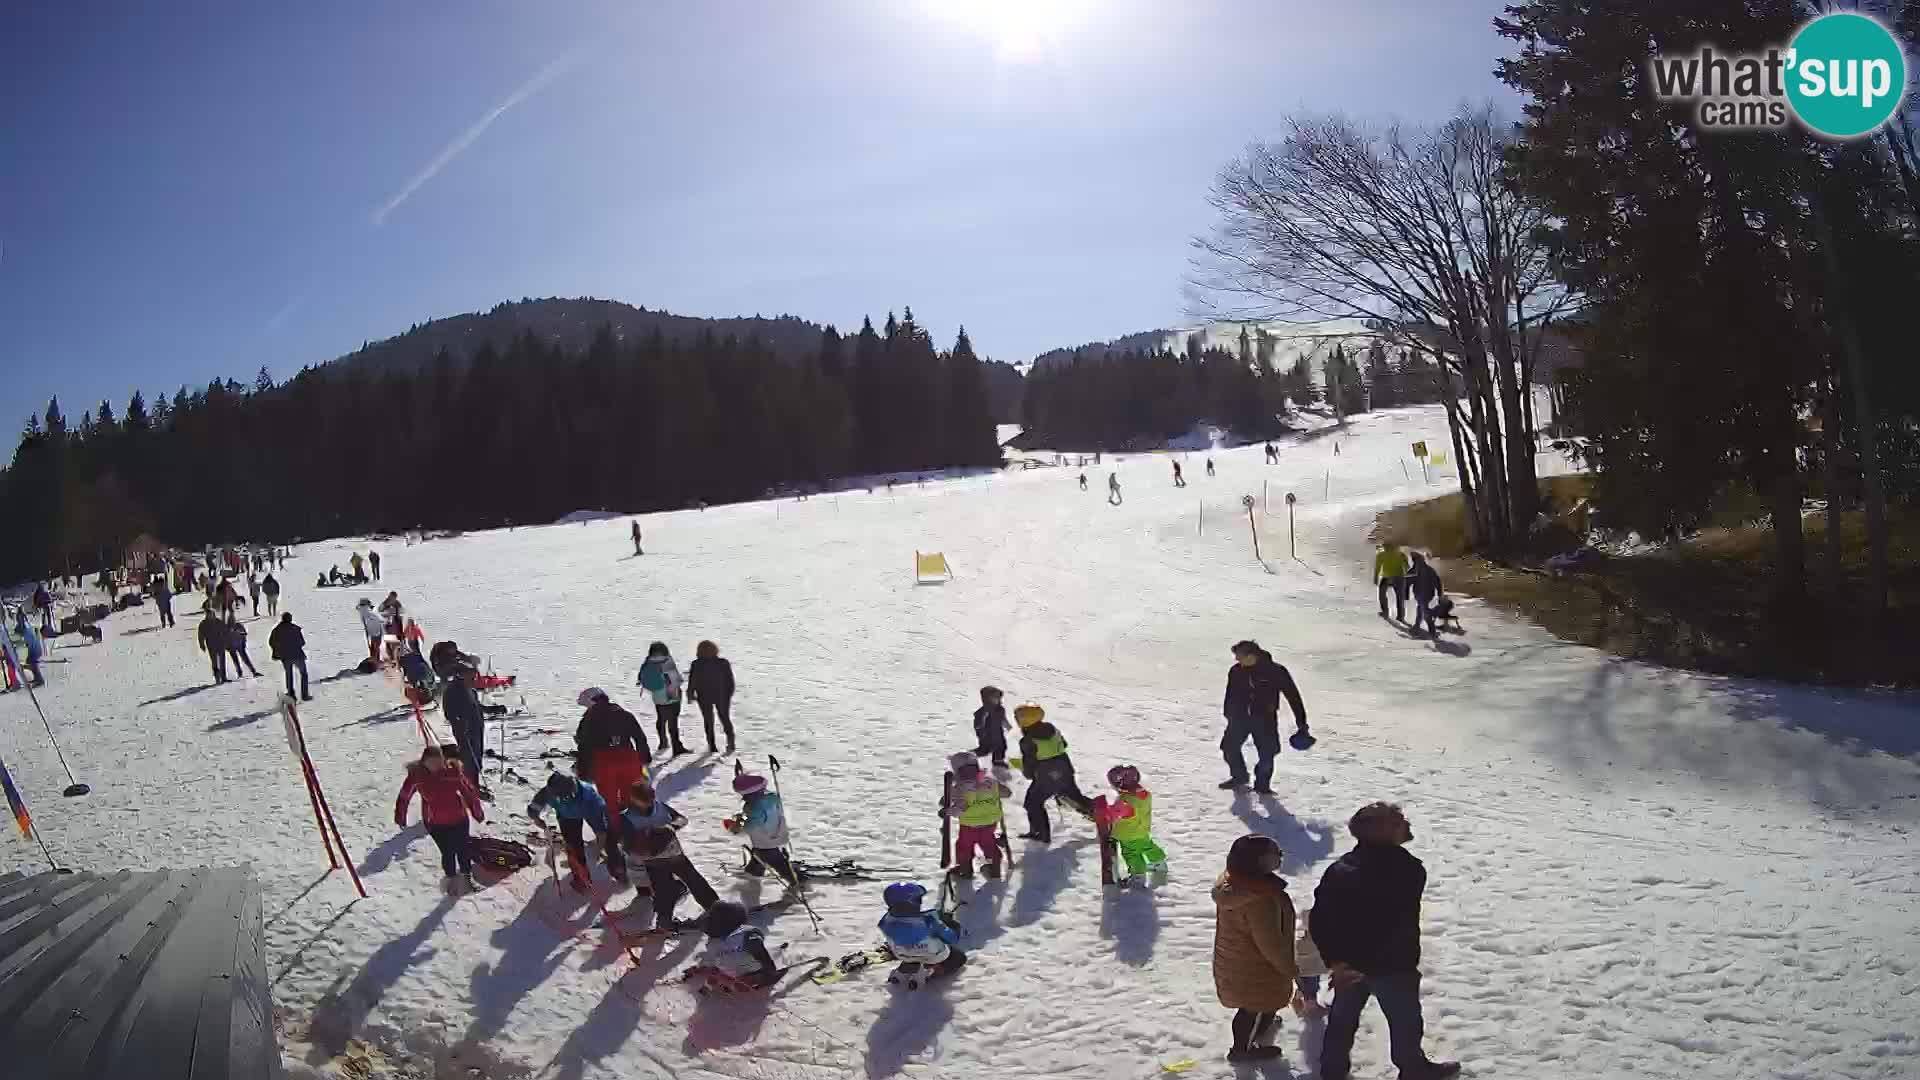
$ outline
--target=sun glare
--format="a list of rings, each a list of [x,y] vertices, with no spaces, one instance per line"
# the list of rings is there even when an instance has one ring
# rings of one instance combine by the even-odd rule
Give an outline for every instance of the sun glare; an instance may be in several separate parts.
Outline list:
[[[1001,59],[1009,61],[1026,61],[1039,58],[1048,52],[1063,31],[1069,29],[1075,18],[1086,5],[1078,0],[929,0],[938,13],[958,25],[992,40]]]

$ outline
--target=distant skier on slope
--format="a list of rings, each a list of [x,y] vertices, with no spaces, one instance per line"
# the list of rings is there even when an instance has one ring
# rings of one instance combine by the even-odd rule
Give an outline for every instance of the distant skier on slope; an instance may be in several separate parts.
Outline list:
[[[1290,673],[1255,642],[1246,639],[1233,645],[1234,665],[1229,671],[1223,709],[1227,724],[1220,746],[1231,776],[1219,785],[1222,790],[1246,787],[1247,773],[1241,746],[1252,737],[1258,757],[1253,774],[1254,790],[1259,794],[1273,795],[1270,783],[1274,759],[1280,751],[1277,718],[1279,698],[1284,695],[1295,716],[1297,732],[1304,736],[1308,730],[1304,704]]]
[[[1264,449],[1265,462],[1270,465],[1277,464],[1278,458],[1278,451],[1276,446],[1270,441],[1265,444]]]
[[[1215,464],[1212,458],[1208,457],[1205,463],[1205,471],[1207,476],[1211,478],[1216,475],[1216,471]]]
[[[640,556],[644,554],[642,546],[642,531],[637,519],[631,522],[631,539],[633,544],[635,556]]]
[[[1178,460],[1172,462],[1173,479],[1173,483],[1176,488],[1184,488],[1186,485],[1183,475],[1182,466]]]
[[[1117,477],[1117,472],[1110,472],[1108,480],[1108,500],[1110,504],[1116,506],[1121,505],[1123,501],[1120,484]]]
[[[1078,485],[1080,490],[1084,492],[1088,490],[1088,480],[1083,469],[1078,475]]]

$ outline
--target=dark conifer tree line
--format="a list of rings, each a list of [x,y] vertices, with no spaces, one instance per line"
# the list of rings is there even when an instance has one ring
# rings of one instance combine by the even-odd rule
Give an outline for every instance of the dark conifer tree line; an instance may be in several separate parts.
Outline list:
[[[263,367],[249,386],[227,379],[150,400],[137,391],[121,410],[104,401],[72,422],[56,400],[27,423],[0,487],[10,526],[0,534],[0,581],[115,564],[124,546],[143,531],[182,547],[238,541],[276,541],[411,528],[470,528],[549,521],[583,507],[633,512],[748,499],[785,486],[802,488],[861,473],[998,465],[1000,457],[982,364],[963,329],[951,350],[940,351],[908,311],[877,332],[869,322],[849,339],[826,327],[809,356],[781,359],[761,340],[707,335],[679,344],[656,332],[628,341],[603,327],[582,350],[544,343],[528,332],[501,348],[485,343],[467,358],[442,349],[426,369],[378,372],[352,366],[311,368],[277,386]]]
[[[1022,417],[1032,445],[1075,450],[1112,450],[1151,445],[1185,434],[1199,424],[1217,425],[1242,439],[1259,440],[1284,432],[1289,409],[1320,404],[1328,399],[1325,372],[1336,372],[1346,413],[1440,401],[1442,390],[1437,368],[1424,358],[1375,345],[1363,354],[1348,357],[1342,345],[1322,357],[1319,377],[1304,356],[1283,371],[1274,368],[1272,343],[1243,335],[1239,349],[1202,348],[1197,337],[1190,337],[1187,350],[1105,352],[1089,355],[1078,350],[1065,358],[1050,358],[1028,373]]]

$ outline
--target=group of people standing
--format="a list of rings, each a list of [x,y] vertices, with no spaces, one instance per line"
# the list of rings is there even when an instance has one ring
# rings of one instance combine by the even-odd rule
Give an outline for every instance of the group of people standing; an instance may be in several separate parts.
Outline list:
[[[1410,591],[1415,602],[1415,615],[1409,631],[1415,636],[1425,635],[1437,636],[1436,620],[1445,621],[1451,610],[1453,603],[1444,596],[1440,577],[1423,552],[1403,549],[1395,543],[1389,542],[1381,545],[1374,559],[1373,580],[1378,589],[1380,617],[1388,617],[1388,596],[1391,591],[1395,604],[1394,619],[1404,623],[1406,602]]]

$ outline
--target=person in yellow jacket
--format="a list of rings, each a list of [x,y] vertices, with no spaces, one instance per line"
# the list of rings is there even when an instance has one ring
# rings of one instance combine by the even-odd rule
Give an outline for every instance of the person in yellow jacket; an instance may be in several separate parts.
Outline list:
[[[1107,772],[1108,782],[1116,789],[1116,798],[1111,803],[1103,799],[1096,803],[1096,816],[1108,826],[1110,835],[1123,858],[1126,870],[1125,884],[1138,875],[1151,871],[1158,874],[1164,871],[1167,853],[1151,838],[1152,794],[1142,786],[1139,770],[1133,765],[1118,765]]]
[[[1072,762],[1067,752],[1067,741],[1054,725],[1046,721],[1044,710],[1036,704],[1024,704],[1014,709],[1014,718],[1021,731],[1019,767],[1029,782],[1023,801],[1029,820],[1029,831],[1020,837],[1048,844],[1051,838],[1051,824],[1046,808],[1047,801],[1057,798],[1091,821],[1093,810],[1091,801],[1078,787]]]
[[[1003,818],[1002,797],[1011,797],[1012,789],[981,769],[976,753],[962,751],[951,755],[948,762],[954,776],[950,798],[942,810],[943,815],[953,817],[959,827],[955,850],[955,863],[950,875],[964,880],[973,876],[973,862],[976,848],[985,856],[984,876],[992,880],[1001,877],[1001,858],[996,832]]]
[[[1409,568],[1408,556],[1397,545],[1390,542],[1381,546],[1374,561],[1373,578],[1378,587],[1380,617],[1387,617],[1387,595],[1390,587],[1395,599],[1395,620],[1405,622],[1404,612],[1408,591],[1407,575]]]

